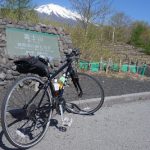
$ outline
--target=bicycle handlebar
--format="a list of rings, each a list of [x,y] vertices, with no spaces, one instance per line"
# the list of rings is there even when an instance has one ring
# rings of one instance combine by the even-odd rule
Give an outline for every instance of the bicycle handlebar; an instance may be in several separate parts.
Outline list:
[[[65,56],[66,56],[65,60],[62,60],[61,63],[63,63],[70,60],[76,59],[78,55],[79,57],[80,53],[81,55],[80,50],[81,49],[75,48],[69,53],[68,50],[66,53],[65,51]]]
[[[70,53],[67,52],[65,53],[66,57],[71,57],[80,55],[80,50],[78,48],[74,48]]]

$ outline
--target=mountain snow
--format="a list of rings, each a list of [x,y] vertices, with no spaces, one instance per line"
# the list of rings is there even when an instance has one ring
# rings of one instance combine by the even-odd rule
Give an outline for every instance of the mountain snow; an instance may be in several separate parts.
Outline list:
[[[54,4],[46,4],[48,5],[43,5],[38,7],[35,9],[38,13],[45,14],[50,16],[51,15],[55,15],[60,18],[61,16],[61,18],[70,19],[75,21],[79,19],[79,20],[81,19],[80,15],[76,12],[74,12],[61,6]]]

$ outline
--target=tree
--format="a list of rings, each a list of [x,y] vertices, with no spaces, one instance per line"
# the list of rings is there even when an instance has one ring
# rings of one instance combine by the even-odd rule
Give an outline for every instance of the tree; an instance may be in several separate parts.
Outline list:
[[[32,17],[33,16],[37,18],[34,11],[33,10],[34,7],[32,5],[32,0],[5,0],[1,1],[1,13],[2,17],[7,17],[12,19],[16,19],[17,21],[24,20],[28,20],[29,15],[30,13]]]
[[[130,40],[131,44],[132,44],[136,46],[142,46],[143,44],[142,40],[141,39],[141,35],[147,30],[148,26],[145,22],[134,22],[132,26],[131,41]]]
[[[135,46],[138,47],[139,47],[143,48],[144,52],[148,54],[150,54],[150,27],[147,23],[143,22],[135,22],[132,26],[132,31],[130,43]]]
[[[131,20],[130,17],[129,17],[125,14],[123,12],[119,12],[115,14],[111,17],[110,24],[115,27],[126,27],[130,25],[131,24]]]
[[[132,22],[132,20],[125,14],[121,12],[118,12],[116,13],[111,17],[109,22],[110,22],[111,27],[112,25],[112,39],[113,43],[116,41],[122,41],[127,42],[129,40],[130,32],[129,28]]]
[[[87,29],[90,23],[97,23],[104,20],[104,19],[109,12],[110,10],[111,0],[70,0],[71,3],[74,9],[80,14],[81,18],[81,22],[82,26],[85,30],[86,33],[87,31]]]

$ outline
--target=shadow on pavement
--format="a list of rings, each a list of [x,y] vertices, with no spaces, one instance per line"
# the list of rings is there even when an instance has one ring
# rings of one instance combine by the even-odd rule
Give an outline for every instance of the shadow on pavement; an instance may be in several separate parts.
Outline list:
[[[20,150],[17,148],[11,148],[7,147],[5,143],[4,144],[2,140],[4,136],[4,132],[2,130],[0,133],[0,149],[7,150]]]
[[[20,150],[17,148],[9,148],[12,146],[8,147],[8,145],[6,141],[8,139],[4,140],[5,136],[3,131],[1,129],[0,134],[0,149],[5,150]],[[50,127],[54,127],[60,131],[62,132],[66,132],[67,130],[67,128],[62,126],[58,126],[58,121],[55,119],[51,119],[50,126]]]

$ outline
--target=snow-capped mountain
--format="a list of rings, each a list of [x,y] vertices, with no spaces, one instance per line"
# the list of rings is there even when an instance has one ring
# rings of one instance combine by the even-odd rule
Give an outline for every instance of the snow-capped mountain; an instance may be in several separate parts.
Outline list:
[[[45,18],[50,20],[55,21],[66,23],[71,24],[77,23],[78,20],[81,20],[81,18],[79,14],[68,9],[67,9],[64,7],[54,4],[46,4],[48,5],[43,5],[38,7],[35,9],[38,13],[40,17]]]

